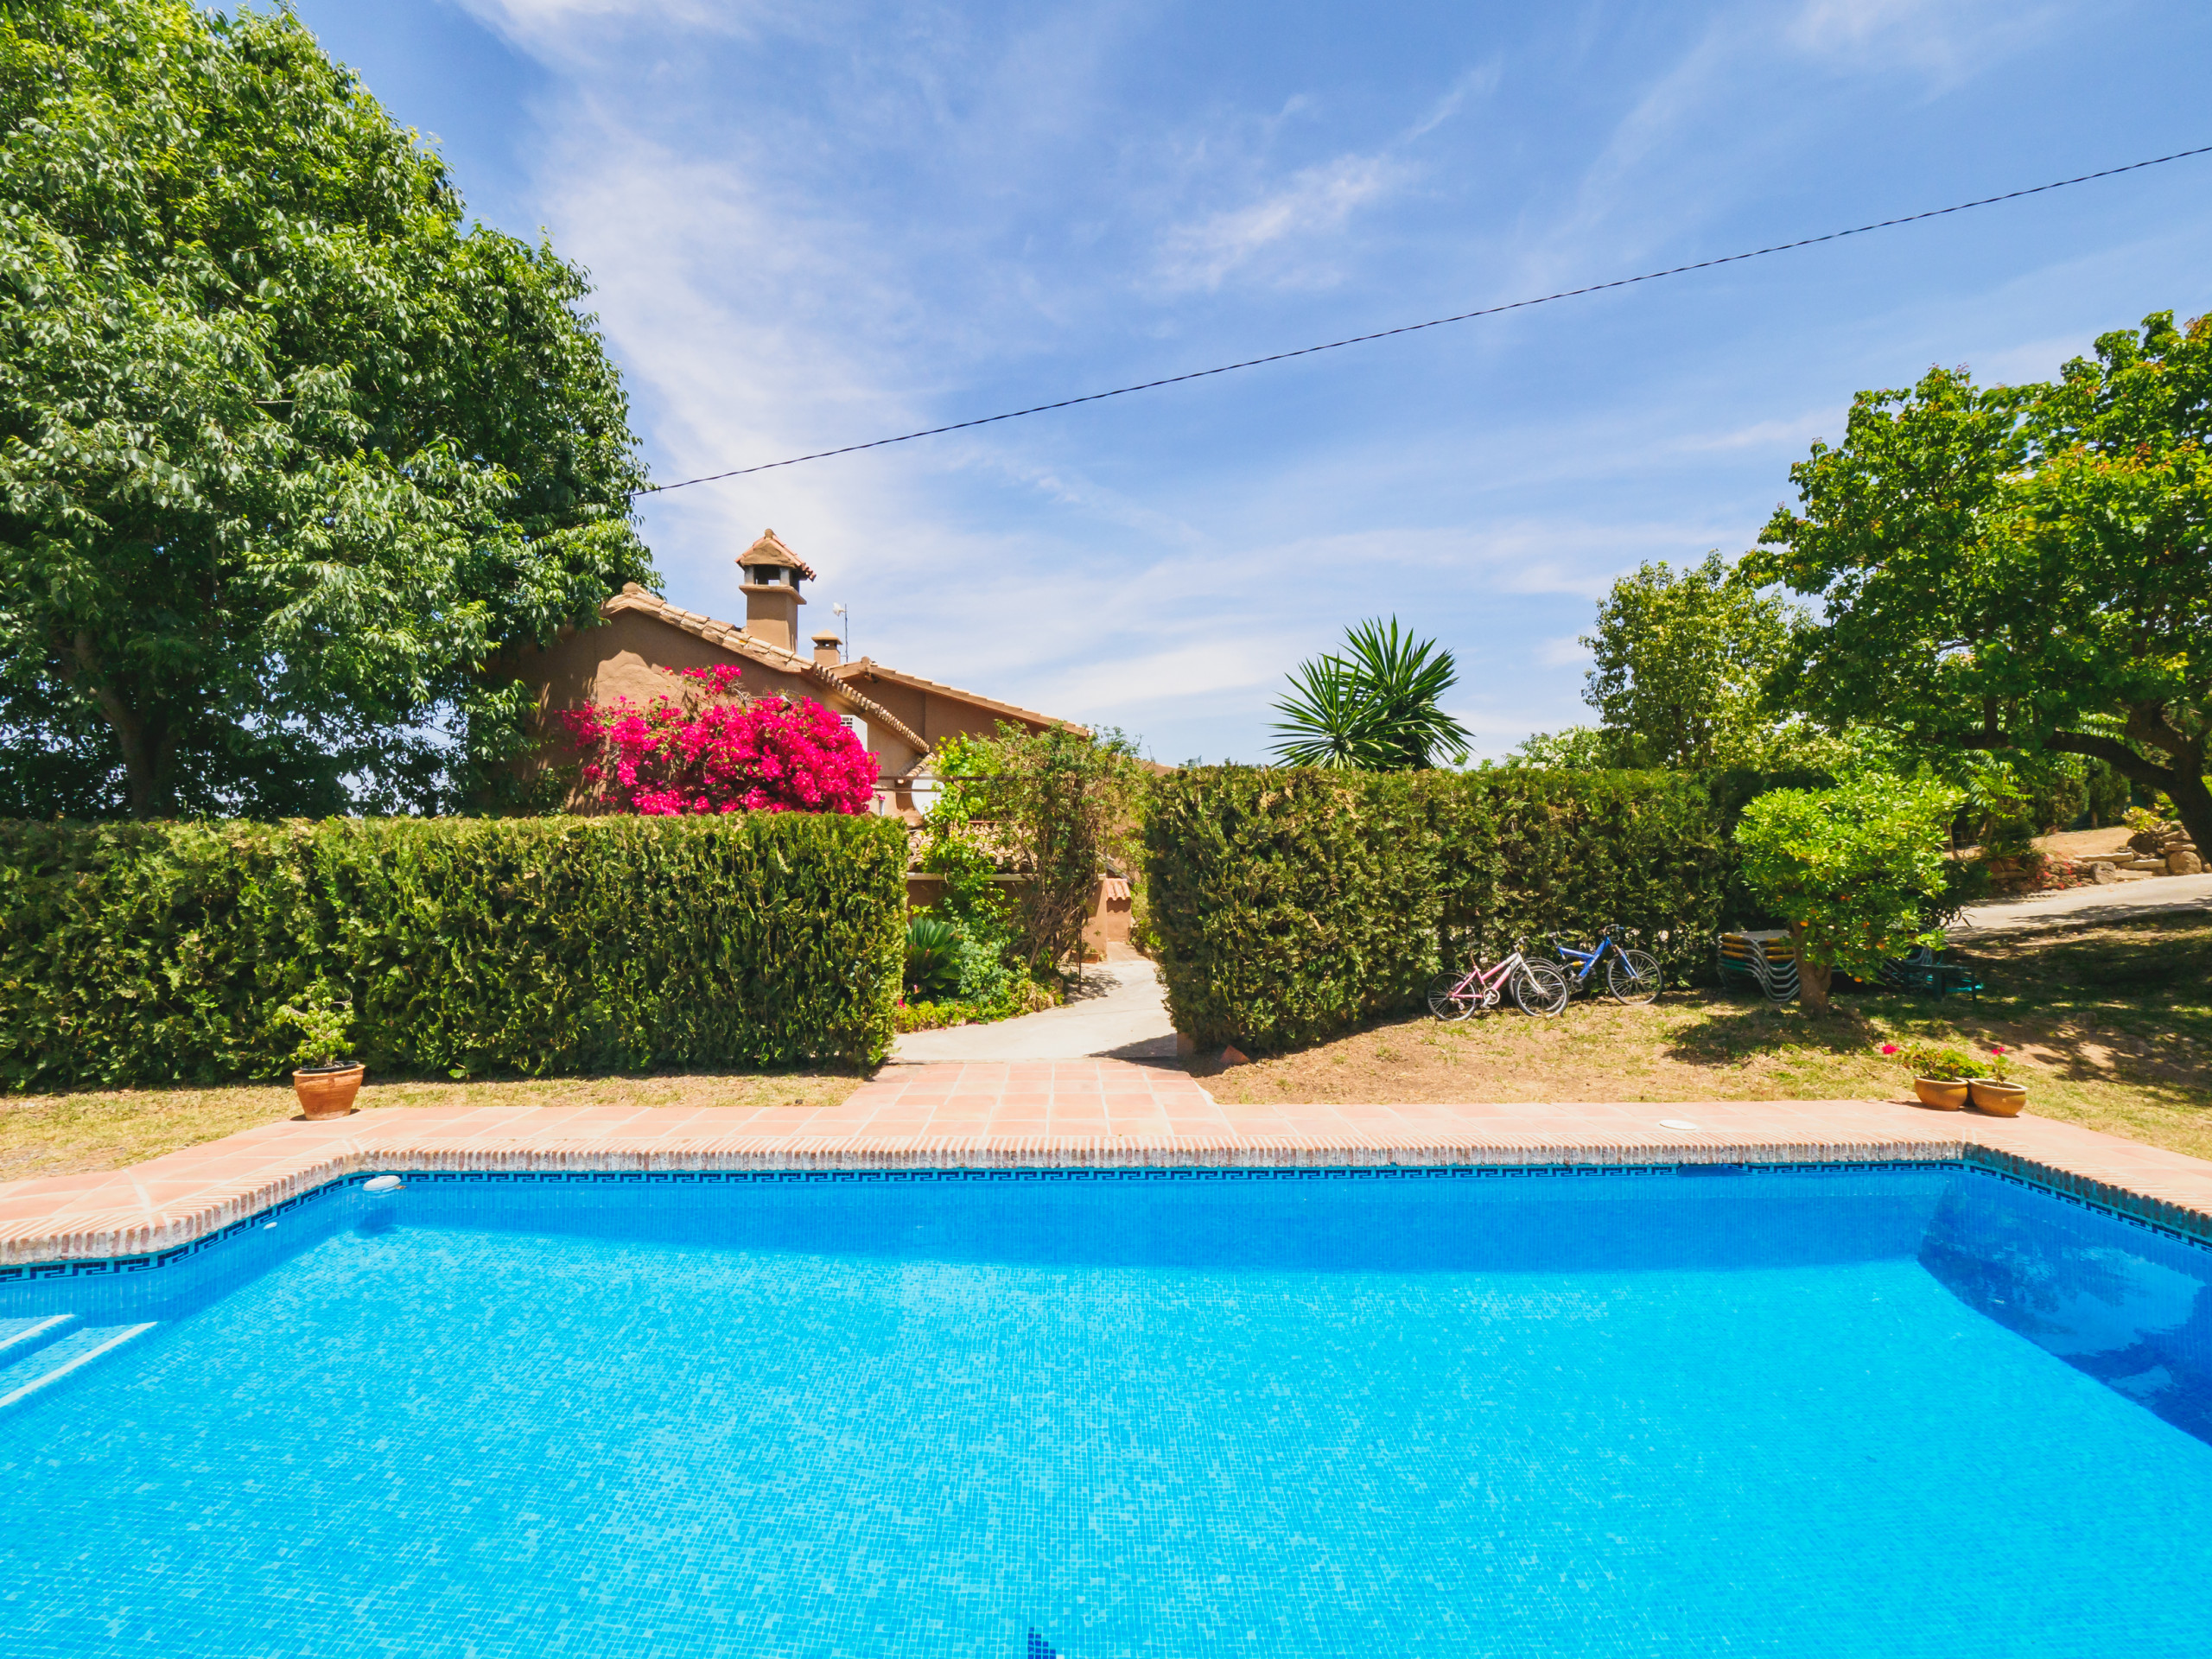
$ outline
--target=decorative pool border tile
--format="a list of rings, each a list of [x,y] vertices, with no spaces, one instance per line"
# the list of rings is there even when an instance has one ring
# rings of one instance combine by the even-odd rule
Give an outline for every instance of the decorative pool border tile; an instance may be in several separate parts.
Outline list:
[[[1058,1170],[1213,1179],[1230,1171],[1484,1169],[1530,1172],[1969,1163],[2186,1240],[2212,1241],[2212,1163],[2044,1118],[1985,1119],[1877,1101],[1352,1106],[1219,1104],[1183,1074],[1119,1063],[906,1067],[831,1109],[389,1108],[330,1123],[273,1122],[122,1171],[0,1183],[0,1272],[71,1262],[159,1260],[354,1180],[385,1173],[688,1179]]]
[[[1770,1161],[1588,1164],[1084,1166],[678,1170],[397,1170],[404,1183],[429,1185],[710,1185],[794,1183],[855,1184],[1138,1182],[1148,1184],[1402,1180],[1810,1175],[1950,1168],[1967,1171],[2023,1187],[2196,1248],[2212,1251],[2212,1230],[2190,1231],[2166,1225],[2139,1212],[2136,1195],[2120,1193],[2118,1205],[2075,1189],[2082,1179],[2056,1171],[2054,1181],[1973,1157],[1962,1157]],[[180,1263],[369,1181],[371,1171],[340,1177],[172,1249],[130,1255],[73,1259],[0,1267],[0,1285],[66,1279],[108,1278],[152,1271]]]
[[[1965,1164],[2002,1179],[2040,1190],[2067,1203],[2098,1211],[2184,1242],[2212,1247],[2212,1217],[2184,1205],[2002,1150],[1968,1144],[1965,1150]]]

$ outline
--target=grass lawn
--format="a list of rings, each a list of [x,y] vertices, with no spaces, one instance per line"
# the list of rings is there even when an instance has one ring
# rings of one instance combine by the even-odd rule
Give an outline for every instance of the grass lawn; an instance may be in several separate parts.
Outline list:
[[[2031,1093],[2028,1110],[2212,1159],[2212,918],[2189,914],[1994,938],[1954,950],[1993,983],[1980,1001],[1844,991],[1828,1018],[1701,989],[1675,990],[1640,1009],[1579,999],[1557,1020],[1533,1020],[1509,1008],[1447,1026],[1424,1016],[1395,1019],[1312,1048],[1231,1068],[1194,1066],[1224,1103],[1414,1103],[1429,1101],[1669,1101],[1903,1096],[1910,1086],[1902,1070],[1876,1052],[1882,1042],[1915,1038],[2007,1048]]]
[[[119,1167],[265,1122],[296,1116],[300,1109],[289,1083],[200,1088],[183,1087],[75,1092],[0,1099],[0,1180]],[[662,1107],[829,1106],[842,1101],[861,1081],[851,1074],[776,1073],[459,1082],[422,1081],[368,1082],[357,1099],[359,1108],[519,1106]]]

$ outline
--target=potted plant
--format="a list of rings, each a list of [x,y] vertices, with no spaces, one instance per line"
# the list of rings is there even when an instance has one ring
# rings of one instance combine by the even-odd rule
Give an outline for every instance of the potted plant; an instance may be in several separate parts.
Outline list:
[[[1940,1110],[1960,1110],[1968,1103],[1971,1079],[1980,1068],[1979,1063],[1961,1050],[1927,1044],[1914,1044],[1900,1050],[1897,1045],[1885,1045],[1884,1053],[1897,1057],[1913,1077],[1915,1094],[1923,1104]]]
[[[344,1056],[351,1020],[351,1005],[333,995],[328,987],[319,982],[296,1007],[289,1004],[278,1008],[279,1020],[302,1033],[292,1056],[296,1063],[292,1081],[304,1115],[310,1121],[341,1117],[351,1113],[365,1071],[363,1065]]]
[[[1988,1115],[2009,1117],[2018,1116],[2024,1108],[2027,1091],[2024,1084],[2009,1081],[2009,1065],[2003,1046],[1993,1046],[1990,1056],[1970,1082],[1971,1103],[1977,1110]]]

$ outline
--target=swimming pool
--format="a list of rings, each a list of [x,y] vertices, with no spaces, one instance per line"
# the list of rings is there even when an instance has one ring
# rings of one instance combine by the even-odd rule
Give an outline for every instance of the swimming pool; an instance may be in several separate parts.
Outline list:
[[[2173,1653],[2212,1634],[2212,1251],[1973,1167],[1928,1165],[1815,1170],[1552,1172],[1129,1172],[810,1177],[412,1177],[397,1195],[339,1185],[162,1267],[0,1282],[0,1398],[111,1344],[0,1410],[0,1650],[14,1656],[963,1656],[1882,1654]]]

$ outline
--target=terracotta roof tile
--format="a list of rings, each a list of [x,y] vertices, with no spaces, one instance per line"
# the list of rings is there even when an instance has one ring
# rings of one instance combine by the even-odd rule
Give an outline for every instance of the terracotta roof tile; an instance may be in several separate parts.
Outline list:
[[[1073,722],[1016,706],[927,678],[888,669],[867,657],[831,668],[829,672],[844,682],[857,678],[881,679],[925,690],[943,693],[988,709],[1041,726],[1058,726],[1088,736],[1090,729]]]

